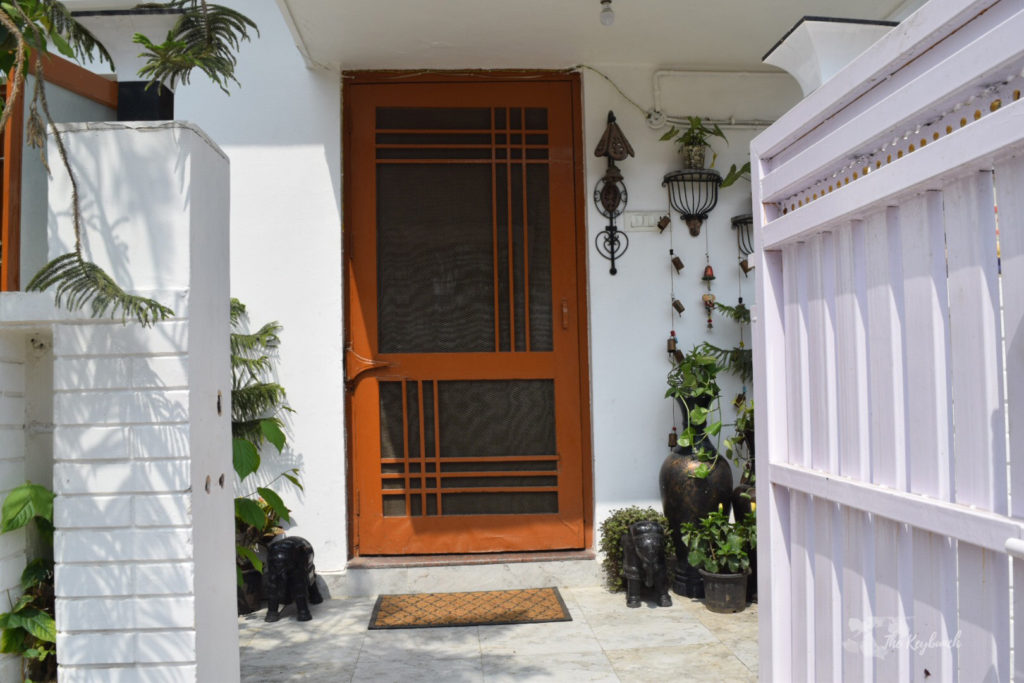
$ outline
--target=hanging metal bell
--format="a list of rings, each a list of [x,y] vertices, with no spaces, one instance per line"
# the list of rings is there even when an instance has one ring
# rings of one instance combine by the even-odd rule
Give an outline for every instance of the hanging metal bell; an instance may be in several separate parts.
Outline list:
[[[670,332],[670,336],[667,341],[667,352],[670,353],[676,351],[678,343],[674,330]]]
[[[748,259],[744,258],[739,264],[746,277],[752,269],[753,270],[755,267],[749,264]]]
[[[677,273],[680,272],[685,267],[683,261],[677,256],[672,256],[671,262]]]
[[[678,445],[678,435],[675,427],[673,427],[669,435],[668,440],[668,445],[670,448]]]
[[[712,267],[709,263],[705,268],[701,279],[704,281],[711,281],[715,279],[715,275]]]
[[[672,304],[673,308],[677,311],[677,313],[681,315],[685,310],[685,306],[677,299],[673,299]]]
[[[673,353],[673,357],[676,363],[682,363],[685,356],[681,350],[677,349]]]

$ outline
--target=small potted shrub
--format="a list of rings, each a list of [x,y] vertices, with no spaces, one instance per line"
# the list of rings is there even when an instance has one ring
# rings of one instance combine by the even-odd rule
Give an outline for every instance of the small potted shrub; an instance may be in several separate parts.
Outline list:
[[[703,169],[705,165],[706,151],[710,146],[709,137],[717,137],[727,142],[726,136],[717,124],[713,124],[709,128],[699,116],[688,116],[688,127],[679,130],[674,125],[659,139],[663,141],[673,140],[677,143],[683,162],[684,169]]]
[[[629,526],[635,522],[646,520],[657,521],[663,528],[666,541],[666,557],[674,557],[674,546],[671,538],[669,522],[662,514],[652,508],[641,508],[637,506],[613,510],[600,526],[600,549],[604,555],[602,563],[608,588],[614,592],[622,591],[625,587],[623,579],[621,536],[629,531]]]
[[[704,583],[705,605],[711,612],[732,613],[742,611],[746,606],[747,582],[750,571],[750,553],[756,546],[755,513],[749,513],[741,520],[735,523],[730,522],[727,513],[721,507],[698,521],[682,524],[682,538],[688,549],[688,562],[698,568]]]

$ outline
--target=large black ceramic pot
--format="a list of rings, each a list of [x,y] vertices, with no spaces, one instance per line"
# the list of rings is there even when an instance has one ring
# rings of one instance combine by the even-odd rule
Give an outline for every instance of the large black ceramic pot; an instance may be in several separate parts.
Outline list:
[[[694,448],[676,446],[663,462],[659,476],[660,490],[664,514],[668,520],[677,557],[676,568],[672,584],[673,591],[682,596],[693,598],[704,598],[703,582],[697,569],[687,562],[688,551],[681,541],[680,526],[686,522],[693,522],[718,509],[721,503],[726,514],[730,512],[733,487],[733,478],[731,468],[724,457],[717,457],[706,478],[697,478],[692,475],[702,463],[694,454]],[[712,440],[706,437],[699,445],[713,455],[716,451]]]

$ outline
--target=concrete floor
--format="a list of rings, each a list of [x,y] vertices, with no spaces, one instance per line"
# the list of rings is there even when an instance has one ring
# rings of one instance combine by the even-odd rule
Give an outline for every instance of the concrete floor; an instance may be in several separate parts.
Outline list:
[[[293,605],[284,609],[282,620],[271,625],[264,622],[265,609],[239,618],[242,680],[263,683],[284,681],[325,682],[352,681],[614,681],[756,681],[758,668],[757,605],[751,605],[742,613],[726,615],[710,613],[701,602],[673,595],[674,606],[662,609],[649,602],[636,609],[626,608],[624,593],[613,594],[598,585],[559,588],[573,620],[569,622],[496,626],[367,631],[375,597],[331,599],[312,607],[313,622],[296,623]]]

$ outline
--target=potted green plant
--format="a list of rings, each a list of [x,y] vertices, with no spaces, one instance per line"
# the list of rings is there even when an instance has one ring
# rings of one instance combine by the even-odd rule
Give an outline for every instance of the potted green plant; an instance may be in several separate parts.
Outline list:
[[[603,554],[602,564],[608,588],[615,593],[624,589],[622,561],[623,557],[621,539],[623,534],[627,533],[631,524],[639,521],[650,520],[657,521],[665,532],[665,545],[666,557],[674,557],[675,549],[672,540],[671,528],[667,518],[653,508],[641,508],[637,506],[613,510],[600,526],[600,549]]]
[[[679,535],[680,524],[701,518],[723,504],[729,510],[733,485],[732,471],[727,461],[720,457],[715,443],[721,431],[720,388],[716,380],[723,367],[714,356],[698,345],[681,357],[668,376],[666,396],[674,399],[680,408],[683,425],[677,444],[664,460],[659,475],[659,484],[664,513],[670,523],[678,560],[672,590],[687,597],[704,597],[700,574],[687,561],[687,551]]]
[[[742,611],[746,603],[748,578],[750,571],[750,554],[756,547],[756,525],[754,512],[749,513],[736,523],[730,522],[728,513],[723,506],[694,522],[684,523],[681,528],[681,536],[688,549],[688,563],[697,567],[704,582],[705,605],[711,612],[732,613]]]
[[[672,140],[676,142],[683,161],[683,167],[687,169],[703,169],[705,165],[706,151],[710,145],[709,138],[714,137],[720,138],[727,143],[727,138],[718,124],[706,125],[704,120],[697,116],[687,116],[688,125],[684,128],[680,129],[673,125],[659,140],[665,141]],[[714,163],[714,156],[711,163],[712,167]]]

